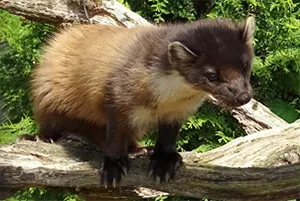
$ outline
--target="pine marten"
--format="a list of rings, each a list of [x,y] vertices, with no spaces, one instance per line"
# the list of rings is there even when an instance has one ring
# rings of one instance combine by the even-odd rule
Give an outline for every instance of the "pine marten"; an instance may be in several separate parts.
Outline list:
[[[177,169],[182,163],[182,159],[176,150],[175,143],[182,123],[195,112],[207,97],[211,95],[224,105],[232,107],[240,106],[248,102],[252,96],[252,89],[249,82],[253,56],[252,38],[254,30],[254,17],[248,17],[245,22],[236,23],[228,19],[209,19],[196,21],[191,23],[154,26],[138,26],[130,29],[103,25],[80,25],[69,28],[56,35],[45,48],[40,64],[32,73],[32,93],[35,119],[39,125],[39,137],[45,140],[58,139],[64,131],[79,132],[88,137],[103,150],[105,156],[102,169],[102,180],[105,185],[116,185],[129,168],[128,152],[137,147],[136,142],[149,128],[158,127],[158,138],[153,153],[150,157],[149,172],[155,179],[167,181],[173,178]]]

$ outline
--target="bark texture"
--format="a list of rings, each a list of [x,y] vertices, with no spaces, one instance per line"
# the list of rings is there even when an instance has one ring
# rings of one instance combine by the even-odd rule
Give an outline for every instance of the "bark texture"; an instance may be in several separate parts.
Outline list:
[[[238,120],[240,124],[247,134],[249,134],[266,129],[274,128],[286,125],[289,124],[275,114],[268,108],[261,103],[257,101],[253,98],[249,103],[245,105],[235,109],[232,109],[231,112],[234,118]]]
[[[14,14],[23,16],[29,19],[52,24],[73,23],[97,23],[115,25],[128,27],[132,27],[136,25],[148,25],[150,24],[143,18],[137,14],[131,11],[125,7],[121,4],[114,0],[46,0],[0,0],[0,8],[4,9]]]
[[[221,147],[206,153],[198,153],[192,152],[182,153],[185,166],[178,171],[175,181],[158,185],[152,180],[147,178],[147,170],[148,162],[147,158],[132,158],[130,171],[128,176],[124,177],[119,189],[112,190],[112,192],[124,191],[138,187],[143,187],[178,195],[194,197],[205,197],[222,200],[286,200],[300,197],[300,120],[293,124],[280,128],[267,130],[236,139]],[[5,188],[32,186],[65,187],[76,189],[81,188],[96,189],[103,192],[98,170],[101,159],[101,152],[95,147],[77,135],[70,135],[56,144],[49,144],[41,142],[23,141],[10,145],[0,146],[0,187]]]

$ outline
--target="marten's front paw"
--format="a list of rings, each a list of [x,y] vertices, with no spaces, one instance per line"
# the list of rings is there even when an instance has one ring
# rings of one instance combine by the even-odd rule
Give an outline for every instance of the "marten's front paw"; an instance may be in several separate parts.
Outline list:
[[[176,152],[173,152],[169,153],[153,153],[150,158],[151,160],[149,166],[149,176],[154,178],[158,184],[162,181],[164,181],[168,182],[169,180],[174,178],[176,170],[182,165],[182,158],[180,154]]]
[[[108,157],[104,157],[104,160],[101,169],[101,179],[106,189],[109,184],[115,188],[120,181],[121,179],[121,175],[123,174],[127,175],[127,173],[129,169],[129,161],[127,156],[122,156],[121,158],[115,159]]]

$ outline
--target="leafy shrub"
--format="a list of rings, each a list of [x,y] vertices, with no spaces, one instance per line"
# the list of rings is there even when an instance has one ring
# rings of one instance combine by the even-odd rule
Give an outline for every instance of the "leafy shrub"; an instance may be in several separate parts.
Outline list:
[[[212,17],[229,17],[235,19],[244,19],[250,15],[254,15],[256,20],[255,47],[256,58],[254,64],[252,83],[256,92],[255,97],[270,107],[270,109],[288,122],[292,122],[300,117],[300,92],[300,25],[300,16],[299,3],[295,3],[291,0],[250,0],[246,1],[234,0],[226,0],[222,1],[216,1],[211,13],[207,16]],[[287,111],[284,113],[280,112],[283,110]]]
[[[40,48],[43,43],[45,38],[53,31],[53,27],[49,25],[41,24],[25,20],[20,17],[12,15],[5,11],[0,10],[0,85],[0,101],[2,101],[2,107],[5,118],[6,118],[13,122],[18,122],[24,114],[29,116],[31,113],[31,109],[28,95],[29,89],[29,84],[28,82],[30,73],[32,68],[38,61],[40,53]]]
[[[237,121],[231,115],[227,110],[216,107],[215,105],[207,103],[200,108],[198,113],[188,119],[188,121],[183,126],[181,132],[181,137],[177,144],[178,149],[184,151],[195,150],[199,152],[204,152],[225,144],[237,137],[242,136],[245,134],[243,130],[240,127]]]
[[[35,123],[32,119],[31,117],[25,116],[21,118],[20,122],[16,123],[13,123],[9,121],[5,123],[3,123],[0,127],[0,144],[5,144],[10,143],[15,141],[18,136],[25,134],[33,134],[37,132],[37,127]]]
[[[14,195],[15,196],[6,200],[7,201],[18,201],[22,200],[31,201],[47,201],[51,200],[68,201],[83,201],[84,199],[70,192],[64,190],[64,191],[60,189],[48,189],[31,187],[26,189],[20,190]]]
[[[177,21],[188,21],[195,20],[197,15],[196,11],[193,5],[193,1],[187,0],[118,0],[122,3],[126,4],[132,10],[136,12],[150,21],[154,21],[156,23],[162,22]]]

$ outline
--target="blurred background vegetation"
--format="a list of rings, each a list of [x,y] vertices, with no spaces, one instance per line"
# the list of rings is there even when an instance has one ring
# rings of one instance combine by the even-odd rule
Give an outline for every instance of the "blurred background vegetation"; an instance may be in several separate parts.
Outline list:
[[[300,118],[300,7],[299,0],[119,0],[119,1],[151,22],[156,23],[187,22],[203,18],[231,18],[237,20],[243,20],[250,15],[255,16],[256,22],[256,28],[254,45],[256,55],[252,75],[252,83],[255,93],[255,98],[265,104],[276,114],[288,122],[292,122]],[[36,133],[36,126],[32,116],[29,93],[29,78],[32,68],[38,63],[42,46],[57,29],[51,25],[38,23],[27,20],[21,17],[12,15],[0,9],[0,145],[15,141],[16,137],[25,133]],[[245,135],[237,122],[226,110],[207,103],[201,108],[197,114],[190,118],[182,128],[181,137],[177,144],[178,150],[183,151],[195,150],[199,152],[204,152],[224,144],[237,137]],[[28,188],[17,193],[11,200],[81,200],[83,199],[68,192],[62,191],[58,193],[37,188]],[[162,197],[154,200],[196,200],[186,198],[172,197]],[[153,144],[155,131],[144,140],[144,144]]]

